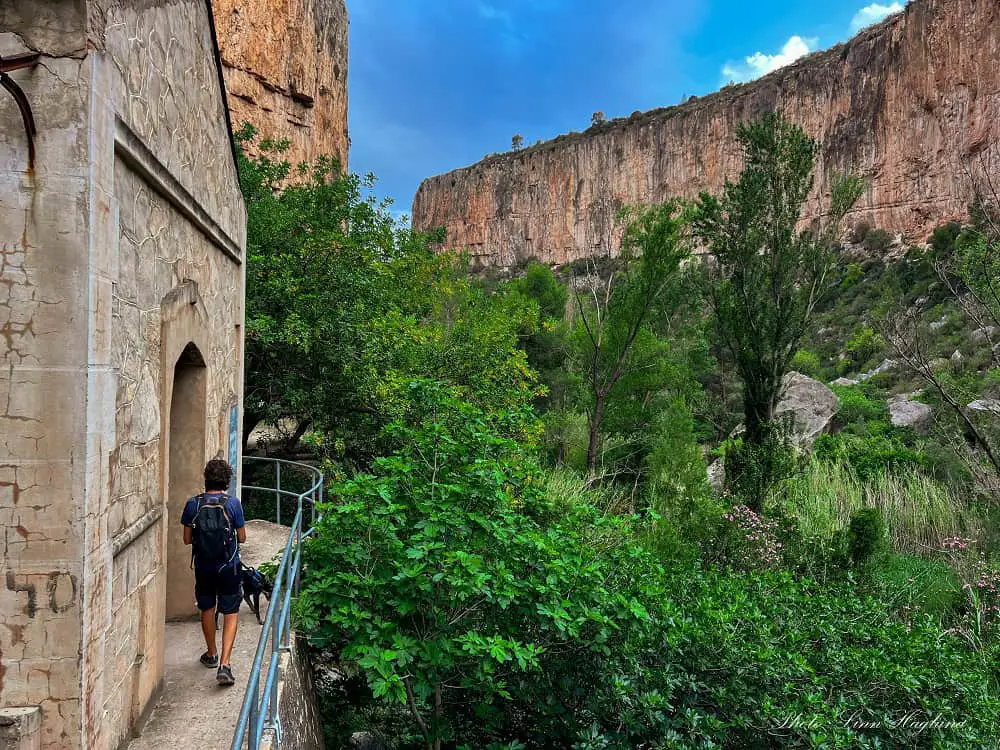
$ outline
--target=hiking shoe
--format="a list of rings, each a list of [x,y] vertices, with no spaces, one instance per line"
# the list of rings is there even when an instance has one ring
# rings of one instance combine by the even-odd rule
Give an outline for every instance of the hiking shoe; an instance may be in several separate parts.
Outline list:
[[[208,668],[213,668],[218,666],[218,662],[219,658],[218,655],[209,655],[207,651],[201,655],[200,659],[200,663],[204,666]]]
[[[216,680],[221,685],[233,685],[235,681],[231,667],[227,665],[223,665],[218,668]]]

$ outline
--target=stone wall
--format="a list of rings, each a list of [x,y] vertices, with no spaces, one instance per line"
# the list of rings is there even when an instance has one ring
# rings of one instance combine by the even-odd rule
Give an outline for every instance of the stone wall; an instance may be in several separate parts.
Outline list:
[[[0,3],[0,57],[42,50],[44,64],[11,73],[27,94],[38,127],[36,163],[28,168],[28,141],[18,110],[8,92],[0,90],[0,356],[0,518],[2,583],[0,598],[0,708],[38,706],[42,711],[41,745],[47,748],[79,746],[80,735],[80,663],[82,615],[84,487],[87,452],[87,335],[89,232],[88,94],[91,64],[86,55],[85,11],[73,0],[40,4],[19,0]]]
[[[510,266],[533,256],[551,264],[617,251],[621,233],[613,221],[620,205],[659,202],[673,196],[695,197],[702,190],[717,191],[727,178],[736,179],[742,161],[734,137],[736,124],[777,108],[822,143],[815,189],[805,210],[808,218],[820,213],[833,174],[850,170],[867,178],[867,189],[849,223],[866,222],[921,242],[942,221],[964,218],[971,191],[966,172],[985,154],[996,160],[1000,144],[1000,4],[994,0],[912,0],[906,11],[844,43],[748,84],[731,87],[677,107],[641,113],[429,179],[419,187],[412,209],[413,225],[420,230],[446,226],[449,246],[466,247],[483,265]],[[996,171],[1000,164],[988,163],[985,168]]]
[[[0,594],[0,706],[41,706],[41,748],[116,748],[142,713],[163,675],[163,624],[168,610],[194,612],[191,586],[182,601],[166,599],[171,574],[183,583],[190,557],[171,548],[180,535],[178,501],[200,489],[200,466],[228,446],[231,409],[241,406],[245,223],[206,0],[49,2],[11,0],[0,5],[0,56],[36,49],[43,54],[37,67],[13,73],[32,105],[38,130],[36,165],[27,169],[25,135],[12,101],[0,98],[0,294],[5,296],[4,360],[12,365],[0,374],[3,414],[0,418],[0,513],[6,586]],[[174,405],[175,377],[183,367],[197,370],[205,398]],[[192,456],[183,468],[171,464],[171,438]]]
[[[293,165],[303,161],[311,162],[321,155],[334,155],[347,167],[349,143],[347,113],[348,21],[345,0],[213,0],[214,12],[234,129],[246,122],[253,123],[264,137],[289,140],[291,144],[287,156]]]

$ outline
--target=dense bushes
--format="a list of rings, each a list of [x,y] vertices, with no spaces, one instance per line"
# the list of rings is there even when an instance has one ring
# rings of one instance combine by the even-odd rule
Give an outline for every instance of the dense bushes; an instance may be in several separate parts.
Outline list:
[[[955,746],[986,741],[996,706],[989,694],[989,677],[961,645],[924,619],[904,626],[882,604],[859,597],[849,584],[822,587],[781,572],[742,574],[657,558],[642,542],[637,519],[598,508],[583,496],[555,507],[544,494],[543,474],[524,451],[502,435],[511,428],[433,383],[414,384],[414,422],[393,427],[402,448],[375,463],[374,471],[334,487],[337,499],[305,550],[306,579],[296,612],[313,643],[357,664],[370,685],[369,705],[397,706],[393,719],[407,728],[397,747],[504,747],[587,748],[686,747],[853,746],[918,737],[898,724],[909,712],[963,724],[934,736]],[[875,728],[850,725],[864,718]]]

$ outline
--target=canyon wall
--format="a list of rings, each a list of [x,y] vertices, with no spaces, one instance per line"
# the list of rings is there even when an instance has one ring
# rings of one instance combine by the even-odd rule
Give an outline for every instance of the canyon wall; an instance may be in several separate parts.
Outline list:
[[[263,137],[290,140],[288,159],[294,165],[302,161],[313,161],[319,155],[335,155],[346,168],[349,143],[347,120],[348,19],[345,0],[213,0],[213,12],[234,130],[246,122],[253,123]]]
[[[734,136],[736,124],[777,108],[821,143],[814,190],[804,211],[807,219],[821,212],[833,175],[850,171],[865,177],[867,189],[847,223],[866,222],[921,242],[941,221],[964,218],[971,193],[970,171],[1000,173],[1000,0],[913,0],[904,12],[833,48],[812,55],[749,84],[737,85],[675,107],[636,114],[512,153],[491,157],[471,166],[423,181],[414,199],[412,219],[415,229],[446,228],[448,247],[465,247],[481,265],[509,266],[533,257],[553,265],[616,251],[621,232],[613,221],[620,205],[660,202],[672,196],[694,197],[701,190],[714,191],[738,175],[742,160]]]

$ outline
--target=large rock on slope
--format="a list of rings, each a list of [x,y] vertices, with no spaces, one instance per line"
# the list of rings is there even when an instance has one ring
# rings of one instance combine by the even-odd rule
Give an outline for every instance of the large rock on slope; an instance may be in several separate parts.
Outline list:
[[[233,127],[237,128],[250,121],[264,137],[289,140],[291,144],[286,156],[293,165],[303,161],[314,161],[319,155],[334,155],[346,167],[348,158],[347,101],[348,21],[345,0],[213,0],[213,11]]]
[[[888,402],[888,407],[891,423],[896,426],[909,427],[923,434],[927,433],[931,426],[933,418],[933,408],[929,405],[911,400],[910,394],[891,397]]]
[[[799,449],[807,451],[811,449],[817,437],[829,431],[839,405],[839,399],[834,392],[822,383],[800,373],[794,371],[786,374],[783,380],[783,389],[781,398],[775,412],[776,417],[790,418],[793,430],[792,441]],[[725,487],[726,477],[724,462],[718,459],[707,466],[708,483],[714,491],[721,493]],[[741,423],[732,434],[737,435],[743,432],[744,427]]]
[[[802,450],[809,450],[819,435],[828,432],[839,407],[839,399],[833,391],[822,383],[793,370],[785,375],[782,382],[782,393],[775,411],[775,418],[791,419],[793,442]],[[744,425],[740,424],[733,432],[734,436],[744,432]]]
[[[797,446],[806,450],[811,448],[817,437],[829,430],[839,406],[839,399],[834,392],[823,383],[794,371],[787,374],[783,380],[783,389],[781,399],[775,411],[775,417],[790,415],[793,426],[793,439]]]
[[[941,221],[965,218],[971,194],[967,167],[986,157],[986,170],[998,171],[996,146],[1000,141],[1000,3],[996,0],[913,0],[904,12],[827,51],[817,53],[751,83],[731,87],[694,101],[613,121],[423,181],[411,208],[414,228],[446,227],[448,246],[466,247],[482,265],[509,266],[532,256],[552,265],[618,251],[620,236],[613,218],[621,205],[660,202],[674,195],[693,197],[701,190],[715,191],[738,174],[742,160],[734,137],[736,124],[777,108],[821,142],[815,187],[804,210],[806,220],[820,215],[834,174],[852,170],[866,178],[866,189],[849,221],[884,228],[912,240],[923,240]]]

